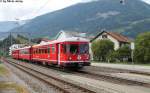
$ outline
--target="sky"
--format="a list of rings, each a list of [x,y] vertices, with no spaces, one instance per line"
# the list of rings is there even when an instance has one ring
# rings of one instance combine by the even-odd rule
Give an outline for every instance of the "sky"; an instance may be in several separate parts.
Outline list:
[[[67,7],[71,5],[76,4],[82,2],[88,2],[92,0],[21,0],[24,2],[20,3],[22,2],[10,2],[12,3],[8,2],[7,3],[1,2],[2,1],[4,0],[0,0],[0,15],[0,21],[15,21],[17,19],[22,20],[31,19],[42,14],[43,14],[57,10]],[[150,0],[143,0],[145,1],[149,3],[150,3]]]

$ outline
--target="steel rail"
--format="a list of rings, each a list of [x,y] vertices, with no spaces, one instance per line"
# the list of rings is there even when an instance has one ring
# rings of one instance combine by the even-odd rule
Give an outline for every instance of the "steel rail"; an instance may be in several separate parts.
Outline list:
[[[12,62],[11,60],[11,62],[5,59],[4,61],[10,64],[23,71],[32,76],[33,76],[38,79],[56,88],[60,90],[64,93],[96,93],[96,92],[83,87],[77,85],[66,81],[55,77],[53,76],[48,75],[41,72],[37,70],[35,70],[31,68],[24,66],[15,62]],[[64,86],[61,86],[62,85]]]
[[[124,83],[126,84],[137,85],[150,88],[150,83],[141,81],[139,81],[131,79],[121,77],[117,77],[109,74],[100,73],[96,73],[84,71],[79,71],[76,73],[81,73],[87,75],[85,74],[89,75],[102,78],[106,80],[112,81],[111,80],[115,82]]]
[[[72,73],[82,76],[87,76],[95,78],[99,79],[97,78],[102,78],[102,79],[116,83],[118,82],[119,83],[128,84],[133,85],[137,85],[150,88],[150,83],[141,81],[137,81],[137,80],[130,79],[119,77],[114,76],[109,74],[99,73],[90,72],[85,70],[81,71],[72,72]],[[129,70],[121,70],[118,72],[122,72],[125,73],[123,72],[131,73]],[[45,68],[46,69],[50,69],[42,66],[41,66],[39,66]],[[52,69],[55,70],[59,70],[57,69]],[[144,75],[146,74],[142,74],[140,75]],[[135,74],[137,73],[132,73]],[[114,70],[116,70],[115,68]]]

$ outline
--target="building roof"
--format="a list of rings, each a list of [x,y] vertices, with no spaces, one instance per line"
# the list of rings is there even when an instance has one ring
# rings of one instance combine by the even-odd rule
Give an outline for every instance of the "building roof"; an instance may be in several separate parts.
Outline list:
[[[91,40],[91,42],[95,40],[97,38],[104,33],[106,33],[116,39],[117,41],[122,42],[127,42],[127,43],[131,42],[129,38],[118,33],[114,32],[111,32],[103,31],[99,33],[96,37]]]

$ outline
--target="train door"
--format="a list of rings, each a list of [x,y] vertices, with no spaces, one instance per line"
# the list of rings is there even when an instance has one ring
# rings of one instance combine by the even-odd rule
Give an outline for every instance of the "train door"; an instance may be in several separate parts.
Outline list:
[[[60,56],[61,48],[61,44],[58,44],[58,51],[57,56],[58,60],[57,58],[58,62],[59,67],[60,65]]]
[[[48,46],[48,51],[47,49],[48,56],[48,60],[50,60],[50,46]]]
[[[32,45],[29,50],[29,61],[32,61],[33,55],[33,50]]]

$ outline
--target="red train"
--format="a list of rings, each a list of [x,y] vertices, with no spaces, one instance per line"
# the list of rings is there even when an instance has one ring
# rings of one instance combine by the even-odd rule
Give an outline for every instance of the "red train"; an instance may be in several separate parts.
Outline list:
[[[86,40],[82,38],[83,39],[77,38],[71,38],[73,39],[65,40],[60,40],[62,41],[56,40],[52,41],[41,44],[31,46],[22,48],[16,49],[12,51],[12,58],[17,59],[26,60],[34,62],[38,62],[40,63],[50,65],[48,64],[55,65],[61,67],[77,67],[82,68],[84,66],[89,66],[90,64],[89,44],[90,43]]]

